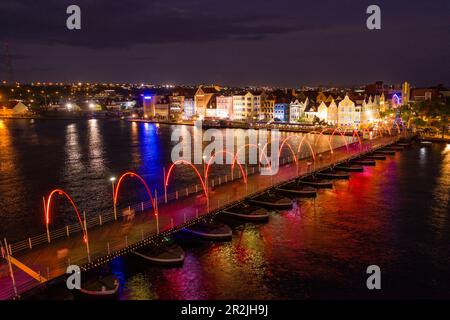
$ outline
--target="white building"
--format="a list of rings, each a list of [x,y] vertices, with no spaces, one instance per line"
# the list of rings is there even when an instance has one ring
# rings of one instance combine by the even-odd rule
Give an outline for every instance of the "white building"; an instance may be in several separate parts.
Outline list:
[[[218,118],[225,119],[232,119],[233,117],[233,97],[231,96],[227,96],[221,95],[216,97],[216,115]]]

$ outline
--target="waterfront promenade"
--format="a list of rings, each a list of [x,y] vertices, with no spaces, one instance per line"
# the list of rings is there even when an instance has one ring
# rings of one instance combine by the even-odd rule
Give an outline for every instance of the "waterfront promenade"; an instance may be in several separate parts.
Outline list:
[[[208,201],[203,193],[197,193],[164,203],[159,201],[157,221],[151,208],[142,212],[112,221],[88,230],[89,248],[89,256],[86,244],[82,241],[82,232],[70,234],[70,236],[57,238],[48,243],[17,252],[12,252],[12,256],[19,261],[12,265],[17,293],[19,295],[48,281],[64,275],[68,265],[75,264],[82,266],[86,269],[102,264],[117,256],[125,254],[136,246],[140,246],[157,241],[159,237],[175,232],[184,226],[197,221],[203,217],[214,214],[227,205],[243,199],[248,195],[260,192],[274,185],[348,159],[373,148],[377,148],[395,141],[398,137],[384,137],[369,141],[365,140],[361,145],[357,142],[349,145],[348,150],[345,146],[335,149],[333,153],[329,151],[317,155],[315,161],[310,158],[300,160],[296,163],[292,161],[281,166],[277,175],[271,176],[266,176],[258,174],[248,175],[247,184],[240,179],[214,186],[209,184]],[[9,267],[5,259],[1,259],[0,270],[0,299],[10,299],[16,295],[12,280],[10,276]],[[27,268],[31,269],[34,277],[23,271]],[[19,268],[20,263],[26,267]]]

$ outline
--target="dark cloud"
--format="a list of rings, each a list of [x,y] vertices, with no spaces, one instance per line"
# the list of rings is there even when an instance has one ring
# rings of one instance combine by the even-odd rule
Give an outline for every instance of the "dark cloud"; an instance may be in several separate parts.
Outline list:
[[[449,8],[449,0],[377,0],[382,10],[382,30],[370,31],[365,28],[366,8],[373,2],[368,0],[320,0],[316,1],[296,0],[47,0],[5,0],[0,3],[0,41],[11,43],[13,64],[20,79],[26,81],[37,80],[69,81],[73,79],[91,81],[145,81],[160,82],[167,81],[192,83],[221,81],[230,84],[259,84],[296,85],[308,83],[355,84],[379,79],[398,82],[406,79],[418,84],[440,82],[449,83]],[[72,4],[78,4],[82,10],[82,31],[69,31],[66,27],[66,7]]]

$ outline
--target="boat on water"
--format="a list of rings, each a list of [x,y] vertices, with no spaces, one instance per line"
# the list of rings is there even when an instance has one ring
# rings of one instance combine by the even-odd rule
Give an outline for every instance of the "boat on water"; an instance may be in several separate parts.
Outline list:
[[[411,146],[412,142],[411,144],[411,141],[407,142],[399,142],[394,145],[398,146],[405,147]]]
[[[316,188],[332,188],[333,186],[332,182],[328,180],[324,179],[314,176],[308,176],[310,177],[301,178],[298,182],[298,183]]]
[[[421,146],[428,147],[432,145],[432,142],[430,141],[421,141]]]
[[[207,221],[202,221],[198,223],[189,227],[184,228],[179,231],[183,233],[195,237],[202,239],[218,241],[230,241],[232,238],[232,232],[231,228],[227,225],[223,224],[206,222]]]
[[[369,155],[365,155],[364,158],[368,159],[377,160],[386,160],[386,156],[381,154],[367,154]]]
[[[393,150],[379,149],[381,150],[377,150],[373,153],[376,155],[378,154],[383,155],[395,155],[395,151]]]
[[[112,275],[108,275],[106,276],[100,276],[89,278],[85,281],[81,283],[81,288],[78,290],[74,290],[74,293],[77,298],[84,299],[113,299],[117,297],[120,285],[118,280],[116,276]]]
[[[364,169],[361,165],[351,164],[340,164],[335,167],[336,170],[339,170],[349,172],[363,172],[364,170]]]
[[[280,186],[276,188],[275,187],[275,192],[290,197],[316,197],[317,193],[315,189],[309,186],[303,185],[304,184],[299,184],[298,181],[292,181],[294,182],[289,182]]]
[[[328,170],[321,171],[315,174],[318,178],[331,179],[349,179],[350,175],[349,174],[345,172],[341,172],[333,169],[326,169]]]
[[[376,164],[375,160],[371,159],[358,158],[350,160],[350,163],[353,164],[365,166],[375,166]]]
[[[134,255],[143,259],[148,262],[159,265],[171,266],[174,265],[181,265],[185,258],[185,253],[183,249],[174,241],[169,238],[162,243],[158,245],[148,246],[143,247],[136,250],[132,252]]]
[[[293,206],[292,201],[288,198],[271,192],[267,192],[248,199],[246,201],[251,204],[265,208],[279,210],[291,209]]]
[[[250,221],[268,221],[269,217],[269,213],[266,209],[249,204],[244,202],[239,203],[226,209],[222,211],[222,213],[241,220]]]

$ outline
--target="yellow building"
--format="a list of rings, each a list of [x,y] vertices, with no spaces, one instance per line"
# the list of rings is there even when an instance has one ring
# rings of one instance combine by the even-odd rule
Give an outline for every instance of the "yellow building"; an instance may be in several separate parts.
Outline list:
[[[358,127],[360,123],[360,107],[357,107],[354,102],[350,99],[348,95],[346,95],[343,100],[339,102],[338,109],[338,126],[345,126],[353,128]]]
[[[402,105],[407,105],[409,103],[410,95],[410,87],[409,83],[405,81],[402,86],[402,94],[401,101]]]
[[[333,98],[328,107],[327,119],[327,123],[328,123],[332,125],[336,125],[338,122],[338,107]]]

